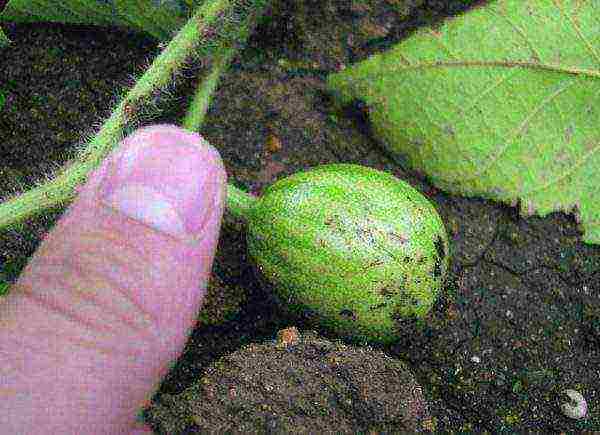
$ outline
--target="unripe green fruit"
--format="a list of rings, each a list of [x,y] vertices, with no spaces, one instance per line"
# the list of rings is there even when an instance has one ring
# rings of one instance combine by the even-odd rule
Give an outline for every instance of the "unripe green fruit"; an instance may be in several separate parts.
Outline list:
[[[449,264],[448,240],[443,223],[432,204],[420,193],[408,184],[387,173],[363,166],[348,164],[331,164],[294,174],[271,185],[256,202],[249,213],[248,226],[248,251],[261,276],[268,281],[281,304],[293,313],[312,313],[319,324],[343,337],[350,337],[388,343],[397,339],[402,332],[396,326],[396,320],[411,317],[421,318],[429,312],[442,288]]]

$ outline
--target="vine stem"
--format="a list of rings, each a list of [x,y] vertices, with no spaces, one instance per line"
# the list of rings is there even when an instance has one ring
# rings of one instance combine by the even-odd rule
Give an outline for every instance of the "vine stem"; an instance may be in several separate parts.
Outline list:
[[[234,48],[227,48],[223,55],[217,56],[213,61],[212,67],[206,78],[200,82],[193,96],[185,117],[182,123],[182,127],[194,132],[199,132],[204,122],[206,114],[222,73],[225,71],[236,51]]]
[[[62,168],[54,179],[41,182],[34,188],[0,204],[0,231],[18,227],[28,218],[42,214],[44,211],[64,206],[72,201],[76,195],[75,188],[86,181],[88,174],[97,168],[110,151],[116,147],[123,136],[123,128],[127,125],[131,102],[141,101],[160,88],[165,88],[176,74],[206,39],[206,32],[215,21],[230,7],[232,2],[228,0],[207,0],[198,9],[146,71],[122,100],[105,123],[75,160],[71,166]],[[250,196],[241,191],[238,192],[231,188],[232,195],[238,195],[232,204],[239,204],[237,211],[241,213],[249,202],[249,198],[242,198],[242,194]]]
[[[183,128],[195,132],[199,132],[204,123],[206,114],[210,105],[211,100],[218,85],[220,78],[226,69],[237,50],[230,47],[224,50],[223,54],[216,57],[212,63],[211,69],[206,77],[199,83],[190,103],[186,114],[182,123]],[[226,207],[232,215],[239,219],[247,220],[249,212],[258,197],[247,193],[228,182],[227,189]]]

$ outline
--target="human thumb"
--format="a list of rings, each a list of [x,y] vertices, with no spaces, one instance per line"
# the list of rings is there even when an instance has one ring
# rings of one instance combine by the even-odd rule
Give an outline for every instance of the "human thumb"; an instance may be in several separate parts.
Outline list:
[[[218,239],[226,191],[226,176],[219,153],[199,135],[171,125],[155,125],[138,130],[124,140],[88,178],[78,191],[79,195],[43,241],[8,296],[0,304],[0,426],[2,433],[21,434],[57,433],[64,434],[135,434],[136,416],[152,395],[159,382],[183,348],[204,297]]]

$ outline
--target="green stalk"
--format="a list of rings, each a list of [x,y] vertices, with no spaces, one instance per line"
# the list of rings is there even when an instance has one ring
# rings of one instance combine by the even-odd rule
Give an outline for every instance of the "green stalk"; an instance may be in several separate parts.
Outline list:
[[[206,114],[220,78],[226,69],[237,50],[231,47],[225,49],[224,53],[215,58],[210,71],[205,79],[199,82],[182,124],[184,128],[198,133],[204,124]],[[230,184],[227,184],[227,192],[226,207],[232,215],[239,219],[245,220],[251,207],[257,199],[255,196],[249,194]]]
[[[0,204],[0,230],[17,227],[28,218],[42,214],[46,210],[65,205],[71,202],[76,196],[75,188],[86,181],[88,174],[99,165],[102,161],[119,142],[123,135],[123,129],[130,120],[131,109],[136,110],[146,97],[168,85],[175,75],[207,38],[210,44],[210,26],[215,23],[231,4],[230,0],[207,0],[198,9],[147,70],[116,108],[84,151],[79,154],[73,165],[67,168],[63,168],[55,178]]]
[[[258,198],[255,196],[247,193],[229,183],[228,182],[227,189],[226,208],[235,218],[247,221],[249,216],[250,209],[254,206]]]
[[[216,57],[213,61],[212,67],[207,77],[200,82],[193,96],[182,124],[184,128],[194,132],[199,132],[204,122],[206,114],[210,105],[211,100],[222,74],[226,69],[237,50],[233,48],[226,48],[224,53]]]

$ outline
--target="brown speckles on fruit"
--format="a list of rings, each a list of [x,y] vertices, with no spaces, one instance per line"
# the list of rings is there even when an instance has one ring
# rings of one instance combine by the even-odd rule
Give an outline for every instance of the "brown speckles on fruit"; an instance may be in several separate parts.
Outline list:
[[[374,245],[375,243],[375,239],[373,234],[373,230],[370,227],[366,226],[359,225],[355,232],[358,238],[363,241],[370,245]]]
[[[387,307],[388,304],[386,303],[381,303],[370,307],[369,310],[372,311],[379,310],[384,308]]]
[[[385,264],[385,261],[382,259],[377,259],[368,263],[363,269],[365,271],[381,266]]]
[[[387,299],[391,298],[398,294],[398,288],[390,286],[391,285],[383,285],[379,290],[378,288],[377,293],[383,297]]]
[[[447,243],[444,226],[431,203],[410,185],[386,173],[357,165],[336,164],[321,166],[280,180],[271,186],[257,202],[249,226],[248,250],[257,266],[264,265],[266,270],[282,270],[272,277],[274,291],[285,296],[294,295],[294,314],[309,308],[316,314],[306,321],[337,332],[340,336],[384,342],[394,341],[398,334],[394,315],[422,318],[431,310],[442,288],[448,260]],[[262,233],[265,239],[259,242],[253,237]]]
[[[446,315],[448,319],[452,321],[457,319],[459,316],[459,312],[455,305],[449,305],[446,310]]]
[[[401,234],[394,232],[389,232],[388,235],[392,241],[393,240],[395,242],[400,244],[404,244],[408,242],[410,240],[409,239]]]
[[[352,311],[348,309],[344,309],[339,312],[339,314],[340,316],[348,320],[356,321],[356,316],[353,311]]]
[[[325,225],[329,227],[335,228],[339,226],[340,222],[340,220],[339,216],[335,215],[329,215],[325,218],[324,223]]]

